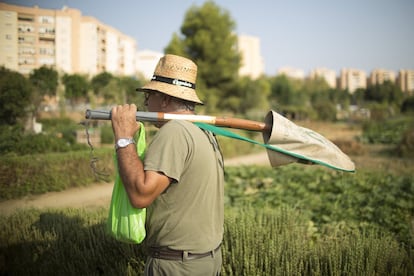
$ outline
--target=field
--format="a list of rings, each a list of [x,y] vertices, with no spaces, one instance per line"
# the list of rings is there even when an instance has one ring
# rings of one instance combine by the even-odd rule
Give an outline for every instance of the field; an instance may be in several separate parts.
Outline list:
[[[392,146],[362,144],[354,138],[360,134],[358,127],[340,124],[330,125],[302,121],[301,125],[314,129],[338,144],[355,162],[357,169],[356,173],[342,173],[318,166],[291,165],[273,169],[269,167],[265,156],[258,149],[249,162],[247,157],[225,158],[230,164],[226,170],[226,210],[225,233],[223,244],[223,275],[411,275],[414,271],[413,253],[414,217],[414,191],[413,160],[389,156]],[[78,202],[76,206],[58,205],[49,204],[42,208],[30,208],[0,217],[0,275],[34,275],[47,274],[82,275],[140,275],[145,261],[143,247],[119,243],[107,234],[105,228],[107,209],[105,200],[86,208],[72,208],[83,206],[76,198],[80,194],[72,193],[73,203]],[[47,198],[48,194],[27,196],[13,201],[25,202],[41,197]],[[74,154],[76,165],[88,164],[88,160]],[[71,202],[69,190],[55,193],[65,195],[67,202]],[[76,168],[75,164],[65,164],[67,169]],[[2,200],[0,208],[12,201]],[[57,156],[52,161],[57,164],[61,158]],[[63,177],[57,174],[56,180],[62,182]],[[110,184],[93,185],[93,187],[110,186]],[[88,187],[75,189],[80,192]],[[85,172],[78,171],[79,177]]]

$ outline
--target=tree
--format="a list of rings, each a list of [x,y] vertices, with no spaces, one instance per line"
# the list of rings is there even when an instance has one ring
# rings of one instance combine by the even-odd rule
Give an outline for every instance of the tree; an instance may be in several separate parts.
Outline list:
[[[365,89],[359,88],[355,90],[353,94],[351,94],[352,102],[353,105],[356,105],[361,107],[365,106]],[[345,89],[344,92],[349,94]]]
[[[403,102],[401,106],[401,112],[404,113],[414,113],[414,96],[409,96],[411,97],[407,97]]]
[[[119,82],[120,84],[121,90],[125,92],[122,93],[125,95],[124,103],[133,103],[137,104],[137,106],[142,108],[144,103],[144,98],[143,93],[138,92],[137,93],[136,88],[141,87],[143,84],[143,80],[138,79],[130,77],[121,77]]]
[[[95,76],[91,79],[91,87],[93,90],[95,95],[103,96],[102,93],[103,95],[102,91],[105,86],[107,86],[114,77],[113,75],[107,72],[103,72]]]
[[[182,55],[192,59],[198,66],[198,73],[197,90],[201,99],[206,102],[208,108],[214,109],[213,105],[217,102],[217,98],[241,97],[237,93],[236,85],[241,58],[237,48],[237,37],[234,32],[235,24],[227,11],[221,9],[213,1],[207,1],[201,7],[193,6],[188,10],[181,28],[182,37],[174,34],[169,44],[165,49],[166,53]],[[228,106],[221,105],[219,108],[227,108]]]
[[[302,81],[296,79],[290,78],[285,75],[279,75],[270,80],[271,84],[271,90],[272,104],[273,108],[280,106],[289,106],[287,105],[296,106],[304,106],[310,95],[305,95],[301,90],[303,86]]]
[[[269,110],[269,105],[268,98],[271,92],[270,84],[268,80],[264,78],[261,78],[254,80],[248,77],[242,77],[239,83],[239,92],[237,92],[241,97],[239,101],[236,111],[242,114],[245,114],[249,111],[265,111]]]
[[[63,83],[65,87],[65,97],[70,100],[72,104],[73,104],[78,101],[82,98],[86,98],[89,87],[89,83],[86,77],[83,76],[78,74],[73,74],[71,75],[65,74],[62,79]]]
[[[187,56],[187,55],[184,50],[185,48],[183,41],[181,40],[179,35],[176,33],[174,33],[168,45],[164,50],[165,53],[169,53],[181,56]]]
[[[35,117],[39,111],[41,106],[41,103],[45,100],[45,96],[53,97],[56,95],[56,91],[58,86],[58,80],[59,76],[57,71],[50,67],[44,65],[39,68],[33,70],[29,75],[29,79],[33,85],[34,89],[31,100],[32,106],[31,110],[32,112],[31,116]]]
[[[384,83],[370,86],[366,89],[365,95],[365,99],[368,101],[383,103],[395,104],[400,105],[402,101],[403,96],[402,92],[399,87],[395,84],[389,81],[385,81]]]
[[[3,67],[0,67],[0,124],[15,125],[19,120],[27,117],[26,109],[30,104],[33,88],[29,80],[19,73],[9,70]]]
[[[54,69],[43,65],[43,66],[37,69],[35,69],[30,73],[29,78],[39,94],[42,97],[46,95],[51,96],[55,96],[58,84],[58,72]]]

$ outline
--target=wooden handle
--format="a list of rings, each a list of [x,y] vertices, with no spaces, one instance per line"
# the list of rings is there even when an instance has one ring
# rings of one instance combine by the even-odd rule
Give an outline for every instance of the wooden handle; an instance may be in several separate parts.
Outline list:
[[[265,123],[248,120],[244,119],[234,118],[220,117],[216,117],[215,121],[215,125],[218,126],[226,127],[245,130],[258,131],[262,132],[267,130],[272,127],[267,126]]]

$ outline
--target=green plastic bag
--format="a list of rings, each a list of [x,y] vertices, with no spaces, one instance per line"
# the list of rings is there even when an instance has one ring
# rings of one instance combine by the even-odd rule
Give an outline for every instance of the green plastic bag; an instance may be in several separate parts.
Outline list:
[[[121,179],[118,172],[116,153],[114,155],[116,174],[107,222],[107,230],[114,238],[122,242],[127,243],[139,244],[144,240],[146,233],[145,228],[146,210],[145,208],[141,209],[134,208],[131,204]],[[144,124],[140,123],[141,125],[139,134],[134,138],[136,142],[138,155],[142,161],[144,158],[146,145]]]

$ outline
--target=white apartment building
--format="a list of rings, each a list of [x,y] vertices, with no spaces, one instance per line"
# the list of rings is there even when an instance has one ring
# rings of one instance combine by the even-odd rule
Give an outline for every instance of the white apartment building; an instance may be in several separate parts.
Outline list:
[[[81,55],[80,66],[80,72],[87,73],[93,75],[104,71],[119,75],[131,75],[135,74],[135,66],[134,62],[136,49],[136,44],[135,40],[123,34],[111,27],[104,24],[92,17],[83,17],[81,25],[81,48],[83,49],[80,54]]]
[[[83,73],[94,75],[105,71],[119,75],[131,75],[135,73],[135,66],[134,61],[136,50],[136,44],[135,40],[123,34],[117,30],[104,24],[92,17],[84,17],[79,10],[64,7],[60,10],[42,9],[36,6],[30,7],[11,5],[0,3],[0,64],[10,69],[26,74],[43,65],[53,66],[58,70],[67,73]]]
[[[305,78],[305,74],[304,70],[287,66],[285,67],[278,68],[277,75],[284,75],[290,78],[300,79],[304,79]]]
[[[414,93],[414,70],[400,70],[399,73],[397,81],[397,83],[402,91],[411,95],[413,95]]]
[[[369,84],[372,85],[381,84],[385,81],[389,81],[393,83],[395,83],[396,80],[396,76],[394,71],[383,69],[374,69],[371,73],[369,79]]]
[[[15,41],[17,37],[18,26],[16,18],[17,18],[17,14],[13,12],[0,9],[0,64],[12,70],[17,71],[18,69],[18,49],[15,45]],[[26,51],[34,54],[34,50],[30,49],[25,49],[23,48],[19,51]]]
[[[367,86],[367,80],[365,71],[357,69],[342,69],[340,75],[339,88],[341,89],[348,90],[351,94],[353,93],[359,88],[365,89]]]
[[[76,31],[78,29],[80,18],[80,12],[72,9],[52,10],[40,9],[37,7],[29,7],[9,5],[4,3],[0,3],[0,27],[2,35],[0,38],[0,64],[8,68],[19,72],[23,74],[27,74],[34,69],[44,65],[54,66],[60,70],[72,70],[78,66],[76,55],[79,49],[79,41]]]
[[[163,55],[163,53],[148,50],[144,50],[142,51],[138,51],[136,55],[136,62],[135,67],[137,72],[141,74],[145,79],[149,80],[153,77],[154,70],[159,60]]]
[[[260,39],[256,37],[252,36],[242,35],[238,35],[238,49],[242,57],[241,62],[241,66],[239,70],[239,76],[248,76],[252,78],[252,79],[256,79],[264,73],[264,64],[260,49]]]
[[[309,76],[312,79],[321,78],[325,80],[329,87],[335,89],[337,86],[337,81],[336,74],[335,70],[327,69],[328,68],[319,67],[321,68],[316,68],[311,70]]]

